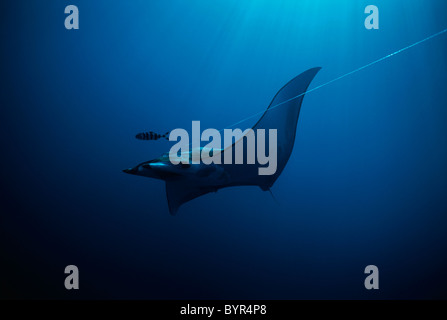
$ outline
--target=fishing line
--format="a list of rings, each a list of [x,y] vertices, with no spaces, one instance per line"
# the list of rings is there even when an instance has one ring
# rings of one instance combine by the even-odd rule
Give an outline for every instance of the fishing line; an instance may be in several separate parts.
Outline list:
[[[385,56],[367,64],[354,70],[340,76],[323,84],[309,90],[273,106],[272,106],[267,110],[271,110],[311,92],[326,86],[334,82],[342,79],[346,77],[378,63],[409,49],[423,43],[440,35],[447,32],[447,28],[443,30],[425,38],[412,44],[405,47]],[[230,128],[253,118],[259,115],[264,114],[265,110],[263,110],[241,120],[225,128]],[[223,131],[223,129],[219,131]]]
[[[300,97],[308,93],[315,91],[324,87],[334,82],[342,79],[348,76],[374,65],[387,59],[409,49],[425,42],[441,35],[447,32],[447,28],[443,30],[429,36],[423,39],[389,54],[367,64],[363,66],[353,70],[329,81],[304,92],[300,94],[268,108],[269,111],[278,107],[284,104]],[[218,131],[221,132],[228,128],[230,128],[253,118],[260,115],[264,114],[267,110],[262,110],[228,126]],[[189,146],[189,143],[184,146]]]

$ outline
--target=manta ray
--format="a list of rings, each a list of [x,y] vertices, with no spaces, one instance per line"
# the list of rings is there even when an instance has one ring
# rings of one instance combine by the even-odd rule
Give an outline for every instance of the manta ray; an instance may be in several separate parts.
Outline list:
[[[166,194],[170,214],[175,215],[181,205],[196,198],[211,192],[217,192],[220,188],[239,186],[257,186],[268,192],[282,172],[288,161],[292,152],[294,144],[298,119],[303,99],[309,85],[321,68],[315,67],[302,73],[291,80],[278,91],[264,113],[252,129],[277,130],[277,168],[274,174],[268,175],[258,175],[258,169],[263,166],[257,162],[253,164],[224,164],[184,163],[174,164],[170,161],[169,153],[165,153],[161,157],[141,163],[132,168],[124,169],[123,172],[130,174],[162,180],[166,181]],[[215,152],[220,152],[222,157],[226,152],[230,152],[234,155],[238,144],[243,143],[244,136],[226,148]],[[244,157],[247,152],[244,147]]]

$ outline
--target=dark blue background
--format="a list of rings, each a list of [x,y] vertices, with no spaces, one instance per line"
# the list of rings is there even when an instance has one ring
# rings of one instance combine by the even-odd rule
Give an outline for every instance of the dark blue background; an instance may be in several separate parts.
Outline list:
[[[269,194],[253,187],[227,189],[197,199],[183,206],[176,217],[169,216],[163,182],[124,174],[120,170],[160,155],[171,147],[167,141],[147,142],[135,140],[134,135],[143,130],[163,132],[176,128],[190,128],[192,120],[200,120],[203,128],[222,128],[265,109],[277,90],[293,77],[312,67],[323,67],[310,87],[315,87],[446,28],[447,3],[443,0],[387,1],[291,1],[241,0],[213,1],[73,1],[48,0],[0,2],[1,62],[0,130],[1,218],[0,297],[5,298],[94,298],[327,299],[447,298],[447,239],[447,33],[306,95],[303,103],[294,150],[288,164],[272,190],[280,203],[279,207]],[[380,268],[380,290],[369,291],[364,288],[364,268],[371,263]],[[71,263],[80,268],[80,291],[64,289],[64,268]],[[80,30],[64,29],[64,7],[75,3],[80,10]],[[380,8],[380,30],[366,30],[364,8],[371,3]],[[243,130],[256,122],[256,118],[240,125]]]

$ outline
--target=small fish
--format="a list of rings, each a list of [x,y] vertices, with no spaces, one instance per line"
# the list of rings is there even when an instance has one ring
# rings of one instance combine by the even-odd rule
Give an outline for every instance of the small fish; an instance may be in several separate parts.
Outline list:
[[[162,135],[151,131],[147,132],[137,133],[136,138],[140,140],[157,140],[163,138],[164,138],[167,140],[169,140],[169,132],[166,132],[166,133]]]

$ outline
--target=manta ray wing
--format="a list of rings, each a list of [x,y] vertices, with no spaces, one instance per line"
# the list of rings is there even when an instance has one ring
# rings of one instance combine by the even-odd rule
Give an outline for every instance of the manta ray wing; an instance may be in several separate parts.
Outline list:
[[[189,180],[180,180],[166,181],[166,193],[169,210],[171,215],[175,215],[179,207],[183,204],[191,200],[210,192],[217,191],[217,188],[207,187],[192,186],[188,181]]]
[[[293,149],[296,133],[298,119],[303,99],[309,85],[321,68],[317,67],[308,70],[295,77],[279,90],[262,116],[252,129],[255,131],[258,129],[265,129],[266,135],[269,129],[277,129],[277,168],[275,173],[271,175],[259,175],[258,169],[262,166],[259,163],[238,165],[224,164],[225,171],[231,176],[231,182],[228,186],[249,185],[255,185],[259,186],[264,190],[268,190],[275,182],[282,172],[289,159]],[[221,152],[228,152],[230,147],[234,158],[237,144],[244,143],[247,138],[243,137]],[[247,148],[242,148],[245,160],[247,155]],[[266,137],[266,150],[269,150],[268,144],[268,140]]]
[[[269,190],[270,188],[282,172],[292,152],[295,139],[297,124],[302,102],[306,91],[312,80],[321,68],[312,68],[299,75],[290,81],[278,91],[267,109],[257,123],[254,125],[253,130],[264,129],[268,132],[268,129],[277,129],[277,168],[275,173],[271,175],[259,175],[258,170],[261,165],[259,163],[251,164],[220,164],[227,179],[222,185],[206,186],[196,186],[186,178],[170,181],[166,181],[166,189],[169,208],[171,214],[175,214],[181,205],[195,198],[222,188],[234,186],[259,186],[263,190]],[[236,151],[237,144],[243,143],[247,139],[243,137],[221,152],[222,159],[223,161],[225,152],[232,152],[233,158]],[[242,148],[244,155],[244,159],[247,159],[247,148]],[[269,150],[267,142],[265,150]]]

